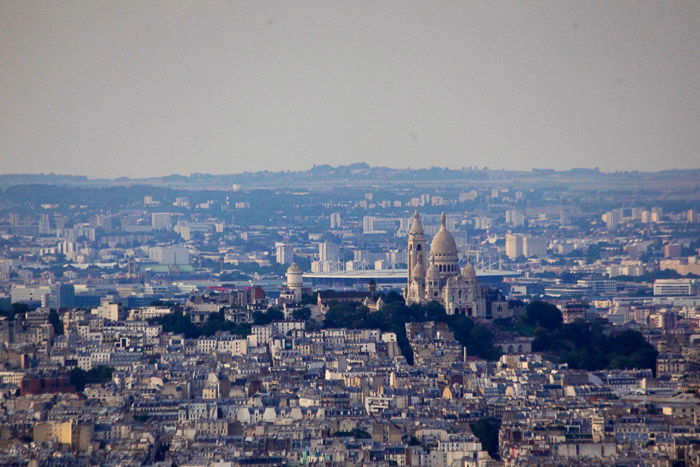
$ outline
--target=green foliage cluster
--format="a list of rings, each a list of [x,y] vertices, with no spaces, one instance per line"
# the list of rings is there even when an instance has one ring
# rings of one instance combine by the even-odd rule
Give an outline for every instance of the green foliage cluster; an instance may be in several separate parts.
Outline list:
[[[332,435],[335,437],[353,437],[357,439],[371,439],[371,434],[366,431],[359,428],[355,428],[350,431],[337,431]]]
[[[562,314],[558,308],[554,305],[546,302],[538,301],[534,301],[526,305],[525,314],[522,320],[524,324],[537,327],[541,327],[547,329],[557,329],[561,327],[563,322]]]
[[[309,307],[305,307],[303,308],[297,309],[292,312],[292,315],[293,319],[306,321],[306,320],[310,319],[311,315],[311,311]]]
[[[310,305],[315,305],[317,302],[318,292],[314,292],[314,293],[310,295],[308,294],[302,294],[301,303],[301,304]]]
[[[164,332],[170,332],[178,334],[184,334],[185,337],[190,339],[202,336],[210,336],[219,331],[226,331],[232,334],[246,336],[250,334],[250,325],[246,324],[237,324],[226,320],[224,312],[212,313],[202,325],[197,325],[193,323],[188,315],[179,310],[177,310],[172,313],[167,315],[149,320],[150,324],[162,324]]]
[[[602,322],[578,322],[563,325],[560,329],[550,330],[538,329],[533,344],[533,351],[552,353],[557,359],[567,363],[571,368],[588,370],[638,368],[655,368],[658,353],[654,347],[646,341],[640,332],[632,330],[626,330],[619,333],[605,333],[606,325]]]
[[[469,318],[463,315],[447,315],[444,308],[440,304],[433,302],[423,305],[406,305],[400,296],[387,295],[384,306],[378,311],[372,312],[366,307],[356,304],[335,303],[331,305],[325,317],[324,324],[326,328],[346,327],[356,329],[379,329],[384,332],[394,332],[397,336],[397,343],[409,364],[413,364],[413,353],[406,335],[405,324],[409,322],[420,322],[431,321],[447,323],[455,338],[459,343],[467,347],[469,353],[486,359],[496,359],[500,356],[500,352],[494,345],[493,336],[487,328],[477,324]]]
[[[77,391],[83,391],[86,384],[94,384],[96,383],[103,384],[111,381],[114,369],[110,367],[102,365],[100,365],[87,371],[77,368],[72,369],[70,373],[70,381]]]
[[[578,321],[574,323],[563,324],[562,314],[556,306],[542,301],[533,301],[526,307],[525,314],[518,318],[495,320],[494,324],[502,331],[515,332],[521,335],[535,336],[533,351],[547,353],[557,360],[566,363],[572,368],[590,370],[636,368],[655,368],[657,352],[653,346],[647,342],[639,332],[631,330],[615,333],[608,332],[610,328],[604,321],[586,322]]]
[[[53,327],[55,335],[64,335],[64,327],[61,319],[58,313],[54,308],[49,311],[49,316],[48,318],[49,322]]]
[[[269,308],[266,312],[258,311],[253,312],[253,324],[258,325],[266,325],[271,323],[274,321],[281,321],[285,319],[284,313],[281,311],[273,308]]]
[[[473,434],[480,440],[483,449],[485,449],[493,459],[500,460],[499,451],[499,437],[500,423],[496,420],[487,418],[483,418],[470,424]]]
[[[9,309],[0,310],[0,316],[6,317],[10,321],[14,320],[17,315],[23,314],[35,308],[30,308],[27,304],[21,303],[12,303]]]

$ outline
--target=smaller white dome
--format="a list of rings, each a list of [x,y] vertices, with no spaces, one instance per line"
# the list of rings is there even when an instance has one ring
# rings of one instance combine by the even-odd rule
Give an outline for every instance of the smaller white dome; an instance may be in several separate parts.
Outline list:
[[[427,273],[427,279],[430,280],[439,280],[440,276],[438,270],[436,266],[432,261],[429,265]]]
[[[423,228],[420,219],[419,212],[416,208],[413,218],[409,234],[423,234]]]
[[[462,272],[463,277],[467,279],[474,279],[476,278],[476,274],[474,266],[470,263],[468,262],[463,269]]]
[[[418,262],[414,267],[412,271],[412,274],[413,278],[421,278],[421,279],[425,277],[425,269],[422,263],[423,262]]]

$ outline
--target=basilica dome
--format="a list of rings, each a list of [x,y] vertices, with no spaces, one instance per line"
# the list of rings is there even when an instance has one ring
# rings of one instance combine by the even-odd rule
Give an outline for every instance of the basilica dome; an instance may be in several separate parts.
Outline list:
[[[456,257],[458,254],[456,243],[453,237],[446,228],[446,218],[443,212],[441,219],[441,226],[438,232],[433,239],[431,244],[430,251],[431,255],[437,260],[450,257]]]

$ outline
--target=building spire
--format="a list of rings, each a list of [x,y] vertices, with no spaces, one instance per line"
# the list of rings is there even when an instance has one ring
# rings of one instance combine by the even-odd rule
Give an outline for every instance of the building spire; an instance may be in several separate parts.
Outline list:
[[[440,217],[441,225],[442,228],[446,228],[446,216],[444,212],[442,212]]]
[[[408,233],[413,234],[423,234],[423,230],[418,209],[416,209],[414,213],[413,219],[411,225],[410,232]]]

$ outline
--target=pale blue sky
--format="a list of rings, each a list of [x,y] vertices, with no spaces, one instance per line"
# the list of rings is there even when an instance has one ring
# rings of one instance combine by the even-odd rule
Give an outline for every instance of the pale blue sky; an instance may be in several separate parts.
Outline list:
[[[59,1],[5,0],[0,3],[0,173],[50,172],[104,176],[146,176],[198,172],[225,173],[265,169],[304,169],[316,164],[344,164],[361,161],[394,167],[473,166],[514,169],[592,167],[610,170],[700,167],[700,1],[600,1],[324,1]]]

